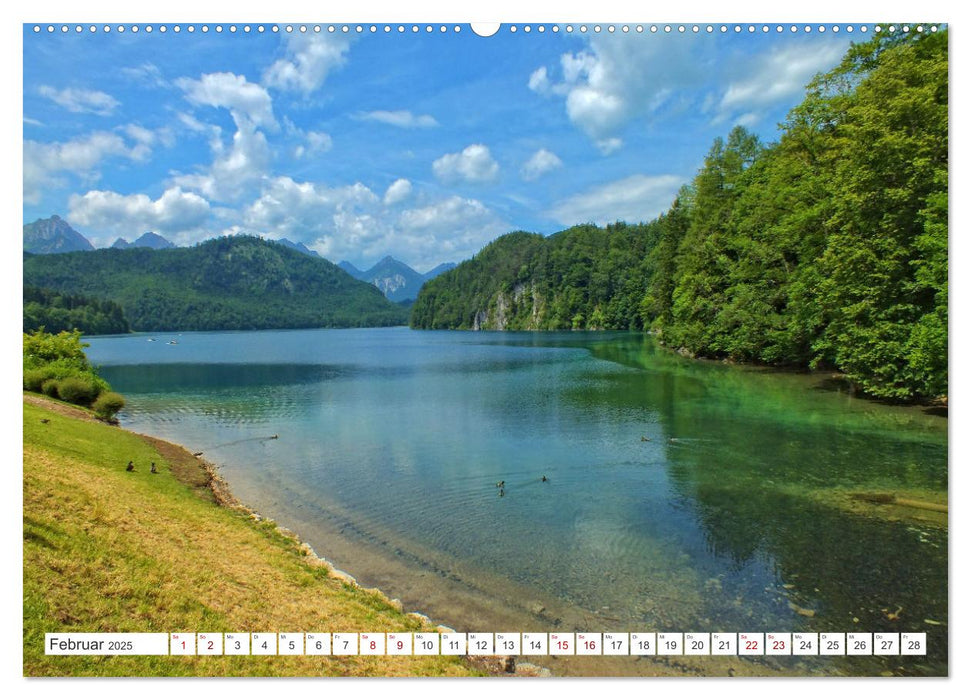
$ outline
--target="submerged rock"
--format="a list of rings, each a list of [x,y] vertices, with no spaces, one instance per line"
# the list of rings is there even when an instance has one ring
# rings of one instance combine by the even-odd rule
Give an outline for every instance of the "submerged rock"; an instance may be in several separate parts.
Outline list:
[[[795,612],[799,615],[812,618],[816,614],[814,610],[802,607],[794,603],[789,602],[789,608]]]

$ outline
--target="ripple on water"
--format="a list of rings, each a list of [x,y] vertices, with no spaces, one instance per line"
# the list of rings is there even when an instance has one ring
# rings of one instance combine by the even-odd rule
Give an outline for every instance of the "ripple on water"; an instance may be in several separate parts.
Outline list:
[[[842,629],[854,617],[877,630],[890,624],[881,608],[904,606],[907,612],[897,629],[920,627],[924,618],[947,620],[947,533],[915,534],[904,526],[839,510],[825,495],[845,490],[943,490],[947,484],[946,422],[813,390],[804,380],[686,361],[656,351],[642,335],[422,334],[399,330],[369,333],[309,331],[292,334],[197,334],[178,347],[199,361],[225,358],[253,364],[244,374],[227,364],[140,369],[136,359],[108,338],[93,341],[126,367],[108,380],[129,399],[122,423],[202,450],[222,467],[237,493],[258,510],[285,523],[302,523],[322,553],[347,552],[346,569],[418,596],[417,607],[487,616],[469,602],[481,593],[497,602],[491,620],[509,620],[501,607],[547,610],[536,624],[591,625],[628,629]],[[947,672],[947,634],[935,639],[935,653],[913,672]],[[843,661],[855,669],[874,670],[859,660]],[[791,605],[815,612],[812,619],[798,614]],[[388,577],[401,566],[412,575]]]

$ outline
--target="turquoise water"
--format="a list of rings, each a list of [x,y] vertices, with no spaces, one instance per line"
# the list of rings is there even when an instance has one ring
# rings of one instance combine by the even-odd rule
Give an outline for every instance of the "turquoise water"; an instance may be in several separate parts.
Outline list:
[[[621,333],[492,333],[418,332],[401,328],[169,334],[90,338],[89,356],[129,402],[120,420],[124,426],[178,442],[217,463],[241,500],[296,531],[339,567],[440,620],[467,631],[572,629],[602,631],[927,631],[929,657],[764,660],[788,673],[880,673],[947,674],[947,529],[913,521],[895,522],[839,507],[847,491],[935,492],[947,489],[947,419],[924,409],[892,407],[847,397],[820,378],[686,360],[656,347],[649,335]]]

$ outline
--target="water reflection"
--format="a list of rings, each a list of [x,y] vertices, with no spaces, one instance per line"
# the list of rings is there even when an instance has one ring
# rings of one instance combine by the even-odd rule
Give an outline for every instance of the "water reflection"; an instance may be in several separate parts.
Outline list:
[[[92,339],[91,353],[113,385],[130,398],[122,421],[138,429],[205,448],[278,432],[280,441],[222,446],[213,453],[243,498],[282,521],[366,545],[441,582],[422,591],[427,608],[456,606],[453,575],[512,608],[533,597],[547,601],[543,619],[550,625],[588,624],[603,629],[732,630],[929,631],[932,654],[928,659],[817,659],[821,665],[846,664],[857,674],[905,665],[909,672],[946,673],[946,625],[929,629],[924,620],[947,621],[947,529],[872,518],[843,508],[833,496],[851,489],[937,491],[946,490],[946,420],[919,411],[867,403],[815,388],[818,378],[689,361],[660,349],[644,334],[422,333],[386,330],[186,334],[175,354],[146,356],[137,339]],[[380,581],[382,564],[376,559],[369,573]],[[359,574],[353,544],[348,567]],[[505,480],[504,496],[498,499],[495,484]]]

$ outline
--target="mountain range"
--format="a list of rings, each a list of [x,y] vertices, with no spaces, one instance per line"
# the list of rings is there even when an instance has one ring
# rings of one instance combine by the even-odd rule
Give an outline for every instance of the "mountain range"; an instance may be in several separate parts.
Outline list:
[[[348,261],[342,261],[338,266],[357,280],[368,282],[378,288],[390,301],[398,303],[413,301],[424,283],[455,267],[455,263],[442,263],[423,275],[406,264],[390,256],[386,257],[369,269],[363,272]],[[83,236],[56,214],[47,219],[41,219],[23,226],[23,252],[37,254],[50,254],[81,251],[92,251],[96,248]],[[177,248],[175,244],[155,232],[146,232],[132,242],[120,237],[114,241],[110,248],[125,250],[140,248],[159,250]],[[323,260],[319,254],[302,243],[282,238],[274,242],[308,256]]]
[[[125,238],[119,238],[113,243],[111,247],[121,249],[138,248],[143,247],[157,250],[173,248],[177,246],[165,238],[153,232],[146,232],[133,242],[129,243]]]
[[[65,294],[112,301],[121,306],[132,329],[141,331],[220,330],[378,326],[406,324],[408,312],[385,298],[374,286],[354,279],[331,262],[255,236],[237,235],[211,239],[194,246],[155,250],[143,247],[126,249],[109,248],[52,255],[24,254],[23,284]]]
[[[342,261],[337,265],[357,279],[372,284],[382,291],[389,300],[398,303],[415,300],[418,294],[425,282],[455,267],[455,263],[442,263],[423,275],[406,264],[390,256],[386,256],[372,267],[365,271],[359,269],[348,261]]]

